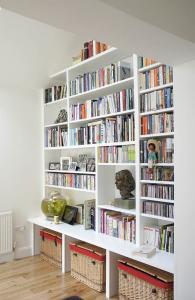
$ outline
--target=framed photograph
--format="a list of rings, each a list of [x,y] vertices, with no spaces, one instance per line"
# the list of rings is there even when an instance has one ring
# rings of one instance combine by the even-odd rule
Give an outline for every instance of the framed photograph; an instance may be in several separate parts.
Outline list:
[[[79,171],[84,172],[86,172],[87,163],[85,162],[83,162],[79,164]]]
[[[50,162],[49,165],[49,170],[60,170],[60,163],[58,162]]]
[[[77,169],[77,162],[71,162],[69,166],[69,169],[67,170],[76,171]]]
[[[87,164],[87,171],[90,172],[95,172],[95,158],[89,158]]]
[[[71,225],[72,225],[76,222],[78,209],[77,207],[73,206],[66,205],[64,214],[62,218],[62,221]]]
[[[68,170],[71,162],[71,157],[61,157],[60,160],[60,164],[61,170]]]

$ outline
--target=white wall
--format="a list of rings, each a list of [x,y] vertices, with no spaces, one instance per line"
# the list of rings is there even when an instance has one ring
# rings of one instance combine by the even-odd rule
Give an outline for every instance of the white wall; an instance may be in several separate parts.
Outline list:
[[[30,254],[30,241],[29,226],[26,221],[28,217],[39,214],[40,200],[42,195],[41,160],[41,147],[42,143],[41,130],[41,103],[38,90],[34,90],[6,88],[0,88],[0,166],[1,170],[0,175],[0,211],[12,209],[14,213],[14,226],[26,225],[26,229],[23,233],[14,231],[14,239],[17,243],[16,253],[16,257]]]
[[[195,170],[195,162],[194,158],[195,148],[195,95],[194,91],[195,81],[195,61],[191,61],[191,62],[175,67],[174,73],[175,109],[175,183],[176,181],[175,190],[175,269],[176,273],[175,278],[175,300],[195,300],[194,292],[195,252]]]

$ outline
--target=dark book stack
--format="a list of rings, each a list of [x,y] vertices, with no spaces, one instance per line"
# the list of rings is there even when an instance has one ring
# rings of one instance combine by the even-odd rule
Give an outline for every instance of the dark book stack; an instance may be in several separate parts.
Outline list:
[[[163,199],[170,200],[174,200],[174,186],[165,185],[151,184],[142,184],[141,189],[141,196],[144,197],[149,197]]]
[[[151,215],[160,216],[168,218],[174,218],[174,204],[162,203],[163,202],[149,201],[143,201],[143,213],[149,214]]]
[[[45,103],[48,103],[52,102],[52,88],[47,88],[49,89],[45,89]]]
[[[142,112],[153,111],[162,109],[169,108],[173,107],[173,88],[169,87],[171,88],[167,88],[149,93],[147,93],[140,95],[140,112]]]
[[[117,142],[134,141],[134,115],[119,116],[110,118],[104,120],[100,120],[96,122],[89,123],[85,126],[77,128],[70,129],[70,139],[71,145],[95,144],[102,143],[112,143]]]
[[[166,138],[164,139],[156,140],[158,143],[159,147],[158,152],[156,152],[158,160],[157,162],[160,163],[173,163],[174,159],[174,139],[172,138]],[[148,141],[146,140],[141,140],[140,143],[140,162],[143,163],[148,163]]]
[[[174,122],[173,113],[160,113],[160,114],[144,116],[141,119],[141,133],[142,135],[149,134],[156,134],[160,133],[173,132],[174,130]]]
[[[159,86],[165,84],[172,83],[173,81],[173,71],[172,67],[165,65],[163,65],[159,67],[142,73],[140,73],[140,89],[142,90],[151,88]]]
[[[148,168],[142,168],[141,171],[141,176],[142,180],[147,180],[164,181],[174,181],[174,168],[170,167],[156,167],[153,169],[152,178],[151,177],[151,173],[148,172]]]

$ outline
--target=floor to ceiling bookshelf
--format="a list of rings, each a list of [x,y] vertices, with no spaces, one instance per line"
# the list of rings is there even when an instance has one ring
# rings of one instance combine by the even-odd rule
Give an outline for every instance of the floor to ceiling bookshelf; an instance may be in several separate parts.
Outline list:
[[[32,219],[28,220],[33,224],[34,232],[33,238],[34,246],[34,254],[39,252],[39,245],[36,235],[36,230],[41,227],[52,229],[61,233],[63,238],[62,271],[64,272],[70,269],[67,243],[73,239],[82,240],[107,249],[106,264],[106,293],[107,297],[113,296],[116,291],[115,283],[117,275],[112,263],[122,256],[126,256],[141,261],[158,268],[174,273],[174,255],[165,251],[159,250],[152,258],[146,258],[134,255],[133,252],[137,246],[143,245],[143,236],[144,226],[174,223],[174,218],[165,217],[160,215],[156,215],[143,212],[143,202],[148,201],[156,203],[174,204],[174,199],[169,199],[146,196],[142,196],[142,187],[144,184],[168,186],[174,186],[174,181],[160,180],[150,180],[142,178],[142,169],[147,168],[147,162],[140,162],[140,142],[150,139],[174,138],[174,131],[156,133],[142,134],[141,129],[142,117],[173,113],[174,109],[173,107],[150,110],[143,112],[140,111],[140,97],[142,95],[165,89],[173,86],[173,82],[169,82],[164,84],[146,89],[140,89],[140,75],[155,69],[161,67],[162,63],[155,63],[148,66],[139,68],[137,54],[129,55],[120,51],[115,48],[111,48],[106,51],[101,53],[78,64],[65,69],[51,76],[49,82],[50,86],[66,82],[67,88],[67,93],[65,97],[54,101],[53,95],[50,103],[44,103],[44,90],[42,99],[43,105],[44,122],[43,127],[45,138],[47,130],[52,128],[60,131],[62,127],[67,133],[67,144],[64,146],[59,145],[51,146],[44,144],[44,175],[50,173],[57,173],[73,175],[79,174],[82,176],[95,176],[95,188],[91,189],[87,187],[83,188],[79,187],[61,186],[46,183],[44,186],[44,195],[48,196],[51,190],[58,190],[69,199],[71,200],[71,204],[83,203],[86,199],[95,199],[96,203],[96,230],[84,230],[83,225],[72,225],[62,224],[56,225],[42,217]],[[76,145],[71,143],[72,138],[71,133],[77,128],[86,126],[90,123],[115,118],[120,117],[134,118],[134,139],[129,139],[124,141],[93,143],[81,145]],[[108,95],[122,90],[131,88],[133,92],[133,99],[134,107],[130,109],[90,117],[82,119],[71,119],[71,105],[83,104],[86,100]],[[131,70],[130,77],[105,85],[100,86],[90,90],[78,93],[74,95],[70,95],[70,81],[76,77],[88,72],[92,72],[99,68],[121,60],[124,60],[129,63]],[[101,233],[101,210],[108,210],[134,216],[136,221],[135,238],[135,243]],[[136,208],[130,210],[113,206],[111,202],[114,198],[120,196],[115,186],[115,172],[126,169],[131,171],[135,179],[136,184],[135,195]],[[96,167],[94,172],[70,171],[71,170],[50,171],[48,165],[50,161],[59,161],[61,157],[78,157],[79,154],[86,154],[95,157],[95,161]],[[108,147],[123,147],[130,146],[135,147],[135,161],[120,161],[104,162],[100,161],[100,150]],[[68,121],[62,123],[54,124],[54,121],[59,111],[64,108],[68,111]],[[160,162],[155,165],[155,169],[162,168],[174,168],[174,164],[172,160],[171,162]]]

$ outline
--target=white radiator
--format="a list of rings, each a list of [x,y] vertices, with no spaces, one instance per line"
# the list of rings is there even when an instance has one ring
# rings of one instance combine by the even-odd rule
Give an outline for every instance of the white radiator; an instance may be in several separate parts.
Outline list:
[[[0,256],[2,255],[11,253],[13,250],[13,227],[12,220],[13,218],[12,211],[9,211],[5,212],[0,212]]]

